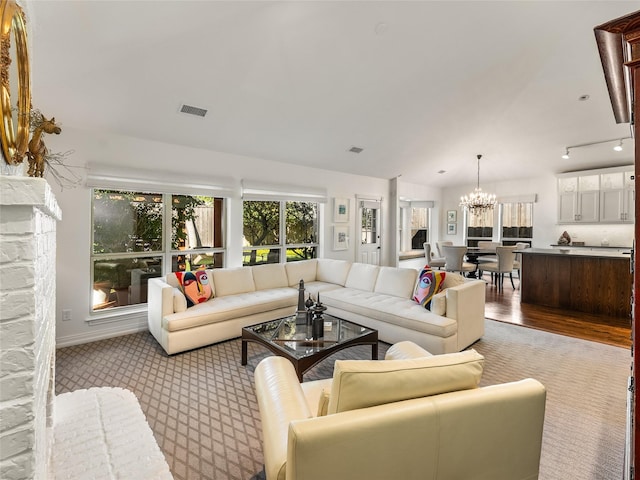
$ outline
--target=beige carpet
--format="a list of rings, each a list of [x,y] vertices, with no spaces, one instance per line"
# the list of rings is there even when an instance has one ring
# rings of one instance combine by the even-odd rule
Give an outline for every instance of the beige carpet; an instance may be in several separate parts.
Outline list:
[[[262,469],[261,431],[252,381],[255,365],[268,353],[256,345],[249,345],[249,364],[245,367],[240,366],[240,340],[235,340],[168,357],[149,334],[145,332],[58,350],[56,366],[56,394],[96,386],[124,387],[135,393],[175,478],[181,479],[249,479]],[[540,480],[617,480],[622,479],[624,447],[626,387],[631,355],[628,350],[487,320],[486,336],[472,347],[487,357],[482,385],[532,377],[539,380],[549,389],[541,465]],[[305,374],[305,380],[330,377],[334,358],[370,358],[370,347],[356,347],[342,351]],[[380,358],[389,346],[380,343]]]

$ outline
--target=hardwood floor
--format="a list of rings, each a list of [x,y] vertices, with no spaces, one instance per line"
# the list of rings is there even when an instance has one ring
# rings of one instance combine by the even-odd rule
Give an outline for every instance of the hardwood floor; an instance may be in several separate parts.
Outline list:
[[[618,318],[601,315],[590,314],[528,304],[521,304],[517,278],[514,278],[515,290],[511,287],[509,279],[505,278],[503,292],[498,292],[496,287],[490,283],[487,283],[485,313],[486,318],[525,326],[560,334],[584,339],[626,348],[630,348],[631,342],[631,323],[629,318]],[[489,280],[488,274],[484,280]]]

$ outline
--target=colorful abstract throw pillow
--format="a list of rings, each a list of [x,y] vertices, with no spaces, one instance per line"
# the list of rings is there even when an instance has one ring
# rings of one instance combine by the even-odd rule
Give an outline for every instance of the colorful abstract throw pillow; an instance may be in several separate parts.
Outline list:
[[[208,301],[212,296],[212,291],[207,274],[205,270],[200,270],[193,272],[189,271],[185,272],[175,272],[176,277],[187,300],[187,308]]]
[[[414,292],[414,300],[425,308],[429,309],[432,298],[442,290],[442,284],[445,278],[446,274],[445,272],[432,270],[429,265],[425,265],[420,274]]]

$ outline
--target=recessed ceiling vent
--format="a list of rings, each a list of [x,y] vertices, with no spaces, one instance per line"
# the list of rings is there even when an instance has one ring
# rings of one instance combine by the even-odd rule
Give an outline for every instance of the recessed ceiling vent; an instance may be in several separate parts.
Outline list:
[[[180,107],[180,112],[201,117],[205,117],[205,114],[206,116],[208,110],[184,104]]]
[[[364,149],[360,147],[353,146],[347,151],[358,154],[362,152]]]

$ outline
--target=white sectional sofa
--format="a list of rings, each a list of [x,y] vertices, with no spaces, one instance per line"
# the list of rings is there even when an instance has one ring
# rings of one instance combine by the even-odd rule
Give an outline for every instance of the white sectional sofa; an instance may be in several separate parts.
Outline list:
[[[173,273],[163,278],[151,278],[148,284],[148,329],[169,355],[241,336],[242,327],[294,314],[297,306],[299,280],[304,280],[306,290],[328,307],[327,313],[379,330],[379,340],[392,343],[409,339],[434,354],[462,351],[484,335],[485,282],[463,279],[458,274],[447,273],[443,286],[444,291],[437,300],[438,313],[425,309],[412,299],[419,272],[413,269],[376,266],[329,259],[315,259],[289,263],[207,270],[214,296],[210,300],[189,308]]]

